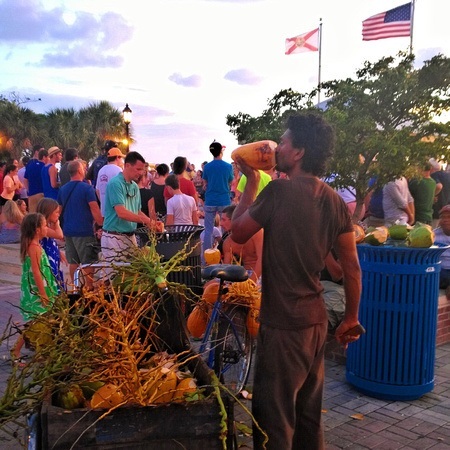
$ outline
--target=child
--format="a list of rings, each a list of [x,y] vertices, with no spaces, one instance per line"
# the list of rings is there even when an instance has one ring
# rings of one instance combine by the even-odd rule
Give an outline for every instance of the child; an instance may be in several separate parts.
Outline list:
[[[16,243],[20,242],[20,227],[24,216],[15,202],[11,200],[8,200],[3,207],[3,209],[0,215],[0,243],[3,244],[12,243]]]
[[[179,180],[177,176],[172,174],[165,179],[165,184],[167,187],[169,193],[172,197],[167,200],[167,208],[166,225],[198,225],[197,205],[195,199],[192,197],[183,193],[180,189]]]
[[[29,321],[48,310],[54,298],[57,294],[57,285],[56,280],[52,273],[46,253],[42,248],[39,242],[41,239],[47,236],[47,226],[45,217],[39,213],[30,213],[22,220],[21,229],[20,256],[23,263],[22,268],[21,291],[20,307],[24,321]],[[24,342],[22,335],[17,342],[13,351],[16,359],[20,364],[20,352]]]
[[[47,237],[42,238],[40,242],[41,245],[47,255],[53,275],[54,275],[60,288],[63,288],[64,284],[64,279],[62,271],[60,267],[61,261],[67,264],[67,261],[64,253],[60,251],[57,241],[63,239],[63,232],[61,228],[59,220],[60,214],[60,206],[56,200],[49,198],[43,198],[37,203],[36,212],[41,213],[45,218],[47,222]]]

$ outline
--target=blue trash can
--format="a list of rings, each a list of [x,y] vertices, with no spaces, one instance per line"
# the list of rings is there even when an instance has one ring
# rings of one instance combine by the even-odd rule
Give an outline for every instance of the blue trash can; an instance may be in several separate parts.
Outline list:
[[[357,247],[362,273],[362,292],[360,306],[360,322],[366,327],[366,334],[348,347],[347,354],[346,377],[348,382],[364,394],[378,398],[390,400],[408,400],[417,399],[434,388],[434,372],[440,264],[440,256],[449,246],[435,245],[430,248],[413,248],[390,245],[374,246],[360,243]]]

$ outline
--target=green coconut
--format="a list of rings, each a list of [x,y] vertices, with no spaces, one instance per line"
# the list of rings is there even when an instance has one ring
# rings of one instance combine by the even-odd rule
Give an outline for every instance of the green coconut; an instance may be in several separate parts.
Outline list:
[[[431,247],[434,243],[435,236],[433,231],[431,227],[427,225],[418,224],[411,230],[408,236],[408,240],[410,247],[421,248],[426,248]]]
[[[56,405],[65,409],[69,410],[83,407],[85,400],[82,390],[79,385],[73,384],[71,385],[62,387],[57,393],[56,398]]]
[[[374,230],[367,233],[364,239],[364,242],[374,246],[377,246],[382,244],[385,243],[388,237],[388,230],[386,227],[382,226],[380,227],[376,227]]]
[[[395,224],[388,228],[390,238],[396,240],[404,240],[407,238],[409,231],[408,227],[406,224],[402,225],[398,224]]]

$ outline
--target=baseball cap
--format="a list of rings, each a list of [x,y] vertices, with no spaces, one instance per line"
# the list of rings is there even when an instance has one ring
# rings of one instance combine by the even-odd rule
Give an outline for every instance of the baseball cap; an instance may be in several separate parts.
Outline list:
[[[108,151],[112,148],[115,147],[117,147],[117,143],[115,141],[111,140],[106,140],[102,149]]]
[[[450,215],[450,204],[444,206],[440,209],[439,214],[440,215],[441,215],[445,213],[449,213]]]
[[[48,156],[50,157],[58,153],[62,153],[62,150],[58,148],[60,147],[54,146],[48,149]]]
[[[225,148],[227,147],[222,145],[219,142],[215,141],[213,141],[210,145],[209,149],[211,150],[209,151],[220,151]]]
[[[108,152],[107,156],[110,157],[125,157],[124,153],[123,155],[119,148],[115,147],[112,147]]]

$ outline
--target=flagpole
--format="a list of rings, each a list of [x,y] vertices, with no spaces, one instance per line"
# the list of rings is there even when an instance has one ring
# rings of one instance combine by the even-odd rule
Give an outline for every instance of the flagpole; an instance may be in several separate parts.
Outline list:
[[[322,18],[320,18],[319,29],[319,53],[318,58],[319,56],[318,67],[318,106],[320,103],[320,93],[321,73],[321,58],[322,38]]]
[[[410,55],[412,55],[413,51],[413,40],[414,22],[415,3],[415,0],[411,0],[411,23],[410,42]]]

